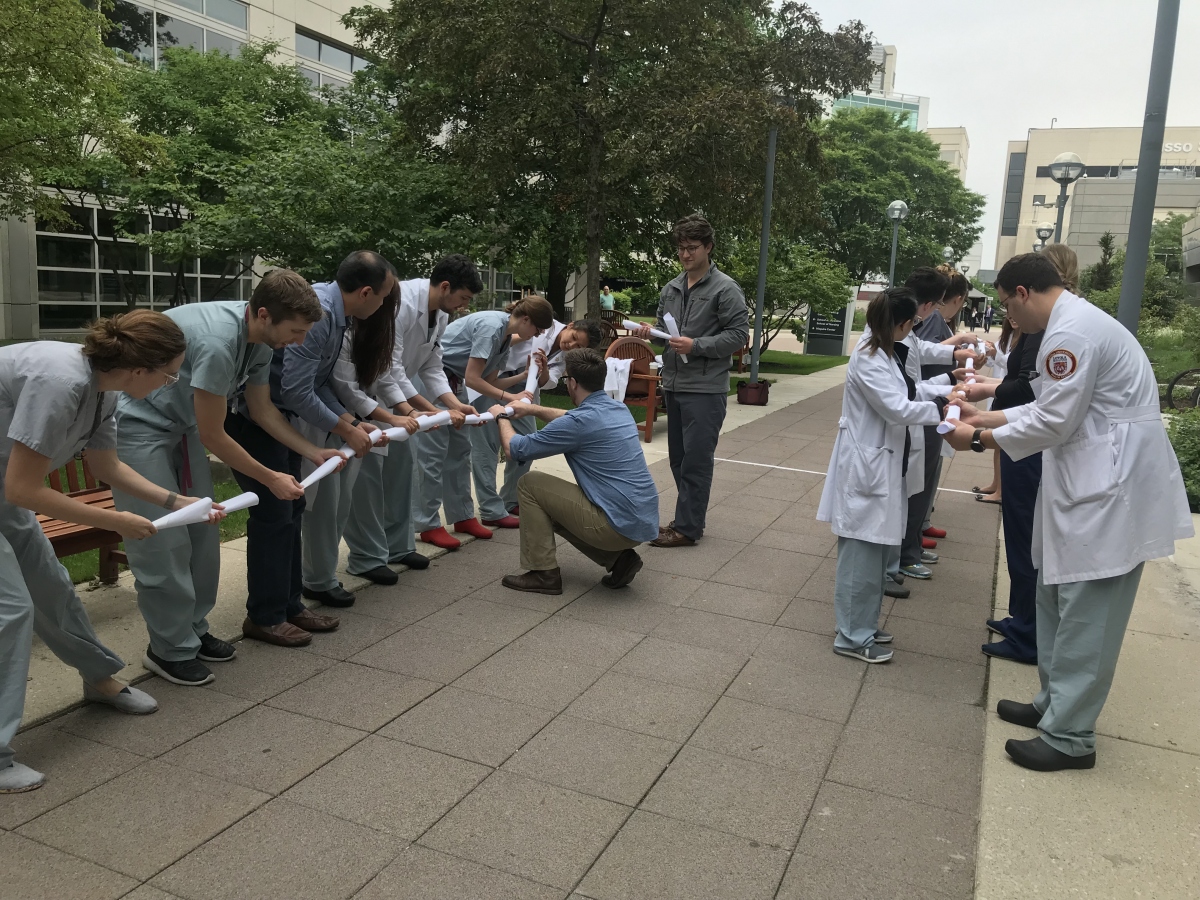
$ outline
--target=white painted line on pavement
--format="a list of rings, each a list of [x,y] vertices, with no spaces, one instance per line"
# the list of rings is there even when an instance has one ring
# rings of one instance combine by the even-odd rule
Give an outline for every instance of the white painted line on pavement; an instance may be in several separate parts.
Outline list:
[[[741,460],[737,460],[726,458],[714,457],[715,461],[725,462],[801,473],[806,474],[811,474],[824,477],[827,473],[777,465],[759,463]],[[974,495],[974,492],[938,487],[939,492],[947,492],[968,495]]]

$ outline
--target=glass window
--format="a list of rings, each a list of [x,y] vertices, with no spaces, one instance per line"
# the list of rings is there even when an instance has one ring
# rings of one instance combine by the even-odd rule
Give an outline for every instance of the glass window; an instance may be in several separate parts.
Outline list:
[[[202,301],[219,300],[238,300],[238,281],[234,279],[211,278],[201,278],[201,297]]]
[[[92,269],[93,265],[92,241],[88,239],[78,239],[37,236],[37,264],[41,266],[65,268]]]
[[[189,47],[203,52],[204,29],[191,23],[158,14],[158,64],[162,63],[164,50],[174,47]]]
[[[313,88],[315,89],[320,87],[320,74],[315,70],[301,66],[299,66],[298,69],[300,73],[309,80]]]
[[[206,30],[206,51],[210,51],[217,50],[231,57],[237,57],[244,43],[211,30]]]
[[[39,310],[39,328],[44,331],[65,330],[81,330],[90,322],[96,318],[95,305],[40,305]]]
[[[315,61],[319,61],[320,57],[320,42],[314,38],[307,35],[301,32],[297,31],[295,35],[295,40],[296,54],[301,57]]]
[[[133,302],[140,305],[148,305],[150,294],[150,276],[124,274],[119,276],[109,273],[100,273],[100,303],[127,305],[132,297]]]
[[[67,218],[66,223],[52,223],[40,218],[36,220],[36,230],[64,234],[90,234],[92,226],[92,216],[93,210],[89,208],[65,207],[63,211]]]
[[[332,76],[324,75],[322,78],[322,87],[338,90],[346,88],[350,83],[346,80],[337,78]]]
[[[154,257],[154,265],[153,272],[171,275],[181,271],[184,274],[195,274],[196,268],[196,263],[195,259],[188,259],[182,262],[171,258],[165,254],[156,254]]]
[[[39,302],[43,303],[68,302],[95,302],[95,282],[94,273],[86,272],[38,271],[38,280]]]
[[[147,233],[149,229],[149,221],[145,215],[139,215],[132,217],[126,217],[112,211],[102,210],[97,210],[97,234],[101,237],[106,237],[110,238],[116,236],[124,237],[130,234],[141,233]]]
[[[141,61],[150,64],[153,59],[154,15],[152,11],[123,0],[118,0],[106,14],[112,26],[104,36],[104,43],[111,48],[132,54]]]
[[[172,3],[199,13],[203,13],[203,0],[171,0]]]
[[[126,242],[100,242],[99,247],[99,255],[100,263],[98,267],[103,270],[130,271],[149,271],[149,253],[147,248]]]
[[[247,29],[247,6],[236,0],[206,0],[206,14],[213,18],[243,30]]]
[[[253,292],[253,280],[250,278],[243,278],[241,281],[241,299],[249,301]]]
[[[360,56],[355,55],[353,58],[353,71],[356,72],[360,71],[366,68],[370,65],[370,61]]]
[[[234,275],[240,267],[238,263],[235,259],[213,258],[201,258],[200,263],[200,273],[203,275],[213,275],[217,276]]]
[[[346,72],[352,72],[352,54],[346,51],[328,44],[322,43],[321,48],[321,62],[333,68],[336,68]]]

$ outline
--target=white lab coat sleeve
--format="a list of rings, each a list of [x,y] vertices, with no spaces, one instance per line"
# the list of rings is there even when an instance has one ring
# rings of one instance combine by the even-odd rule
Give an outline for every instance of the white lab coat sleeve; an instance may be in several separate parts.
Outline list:
[[[950,365],[955,363],[954,352],[957,348],[956,346],[932,342],[917,338],[921,365]]]
[[[937,425],[941,420],[937,407],[932,401],[910,400],[900,388],[900,382],[890,377],[880,377],[879,363],[889,366],[896,365],[895,361],[888,358],[881,350],[871,355],[871,365],[862,367],[861,387],[865,398],[875,412],[890,425]]]
[[[376,399],[368,394],[358,383],[357,373],[352,358],[352,331],[347,329],[339,356],[335,364],[331,381],[335,394],[344,407],[360,418],[366,418],[380,406]]]
[[[408,376],[404,362],[404,353],[406,333],[410,324],[410,316],[407,308],[403,304],[397,312],[395,323],[395,334],[390,375],[390,383],[395,386],[396,394],[403,395],[402,399],[407,400],[415,396],[419,393],[414,386]]]
[[[451,391],[449,382],[445,374],[440,339],[420,368],[419,376],[427,391],[427,399],[435,399]]]
[[[948,375],[942,375],[916,383],[917,400],[931,400],[935,397],[948,395],[951,382]]]
[[[558,383],[565,373],[565,354],[561,353],[554,359],[549,361],[548,366],[548,381],[542,386],[542,390],[552,390],[556,388]]]
[[[1025,405],[1026,412],[1019,413],[1014,422],[1010,415],[1008,424],[993,430],[992,434],[997,443],[1012,459],[1017,460],[1065,443],[1082,425],[1090,405],[1097,378],[1100,353],[1084,335],[1064,331],[1047,335],[1041,356],[1041,377],[1045,381],[1035,403]]]

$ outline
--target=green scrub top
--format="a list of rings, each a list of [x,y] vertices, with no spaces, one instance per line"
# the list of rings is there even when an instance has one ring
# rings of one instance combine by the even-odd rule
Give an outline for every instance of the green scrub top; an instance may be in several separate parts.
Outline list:
[[[441,343],[444,367],[463,379],[470,358],[481,358],[485,360],[483,376],[486,377],[500,370],[508,351],[510,342],[506,332],[510,318],[509,313],[498,310],[486,310],[471,314],[450,323],[444,332]]]

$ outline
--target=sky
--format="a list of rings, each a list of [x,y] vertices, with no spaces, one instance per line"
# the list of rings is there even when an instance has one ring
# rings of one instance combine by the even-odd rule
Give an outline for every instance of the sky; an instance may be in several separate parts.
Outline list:
[[[930,97],[928,127],[966,127],[970,144],[966,185],[987,197],[982,242],[984,268],[992,268],[999,218],[999,204],[1007,141],[1024,139],[1029,128],[1068,127],[1140,126],[1143,121],[1158,0],[1041,0],[807,0],[828,30],[853,19],[861,20],[879,43],[897,47],[895,91]],[[1167,126],[1200,126],[1200,79],[1200,1],[1182,0]]]

